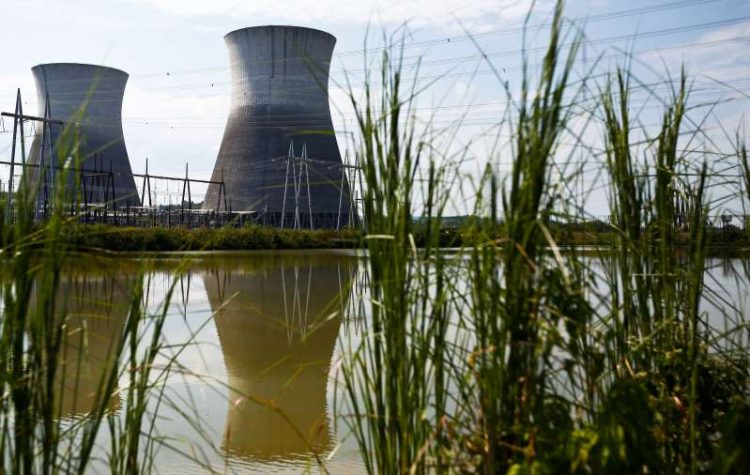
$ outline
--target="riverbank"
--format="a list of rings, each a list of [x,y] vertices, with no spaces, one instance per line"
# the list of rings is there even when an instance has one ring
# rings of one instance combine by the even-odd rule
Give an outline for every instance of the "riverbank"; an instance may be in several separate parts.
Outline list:
[[[63,227],[61,239],[71,250],[81,252],[105,251],[116,252],[176,252],[317,249],[353,249],[362,248],[364,235],[361,231],[353,229],[337,230],[305,230],[279,229],[261,226],[186,229],[182,228],[162,228],[121,227],[97,224],[71,224]],[[554,241],[558,246],[571,249],[584,248],[608,249],[616,245],[616,234],[612,231],[589,232],[573,231],[559,225],[551,230]],[[746,231],[735,229],[709,229],[709,253],[713,255],[736,254],[750,249],[750,240]],[[440,230],[439,246],[445,248],[471,247],[477,244],[477,239],[468,228],[445,227]],[[425,232],[417,227],[414,232],[414,244],[418,247],[423,247],[426,240]],[[41,234],[31,233],[24,244],[33,246],[43,244]],[[686,235],[684,240],[675,240],[674,248],[687,247],[689,239]],[[0,242],[0,248],[7,247],[7,243]],[[543,247],[550,243],[542,242]]]
[[[340,249],[358,247],[361,241],[359,232],[351,230],[296,230],[256,227],[234,228],[202,228],[194,229],[172,228],[142,228],[116,227],[104,225],[74,225],[63,228],[61,239],[73,250],[84,251],[103,250],[117,252],[163,252],[186,251],[213,251],[299,249]]]

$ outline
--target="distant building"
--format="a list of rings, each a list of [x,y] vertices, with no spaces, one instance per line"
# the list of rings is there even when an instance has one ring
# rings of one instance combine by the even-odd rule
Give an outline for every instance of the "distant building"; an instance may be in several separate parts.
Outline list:
[[[344,226],[355,220],[354,213],[350,216],[350,189],[332,125],[327,87],[330,63],[336,39],[332,35],[315,29],[287,26],[262,26],[235,30],[224,37],[229,50],[232,84],[231,107],[221,146],[211,179],[225,182],[226,204],[232,211],[254,212],[260,221],[276,226],[295,227],[329,227]],[[203,209],[224,209],[225,204],[218,185],[209,185]]]
[[[128,74],[120,70],[102,66],[72,63],[56,63],[34,66],[32,70],[36,85],[39,117],[43,116],[48,99],[50,118],[64,121],[79,138],[79,159],[81,188],[85,187],[90,201],[100,202],[104,199],[119,206],[139,205],[140,201],[124,141],[122,123],[122,106]],[[46,179],[50,189],[57,171],[45,167],[61,165],[61,153],[70,154],[70,150],[61,150],[58,142],[64,126],[50,125],[50,142],[53,146],[51,155],[47,144],[42,169],[31,169],[32,183]],[[41,164],[42,126],[37,124],[36,133],[29,156],[29,164]],[[67,185],[72,193],[76,177],[74,173],[69,173]]]

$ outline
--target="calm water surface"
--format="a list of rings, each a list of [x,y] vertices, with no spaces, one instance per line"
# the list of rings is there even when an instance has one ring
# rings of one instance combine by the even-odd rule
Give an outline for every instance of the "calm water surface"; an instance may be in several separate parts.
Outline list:
[[[239,254],[214,253],[191,258],[146,260],[79,258],[67,269],[59,291],[70,319],[60,383],[64,388],[60,411],[65,418],[83,415],[90,410],[107,357],[125,321],[141,269],[147,270],[143,283],[151,311],[157,311],[171,288],[173,292],[164,329],[165,339],[175,348],[166,350],[161,363],[174,356],[175,363],[159,407],[156,431],[168,442],[159,449],[156,466],[162,473],[203,473],[207,470],[190,459],[197,459],[221,472],[258,473],[295,473],[318,470],[315,453],[332,473],[362,473],[361,464],[354,441],[347,437],[346,425],[334,418],[335,398],[342,395],[333,375],[346,335],[356,333],[357,324],[347,320],[360,300],[353,290],[361,279],[362,259],[350,252],[259,252]],[[118,394],[110,402],[113,412],[121,406]],[[178,267],[187,265],[187,269],[177,278]],[[108,445],[107,434],[103,434],[101,444]]]
[[[125,320],[140,270],[147,271],[143,281],[149,307],[155,312],[173,288],[164,334],[173,347],[165,351],[161,364],[169,357],[175,358],[175,368],[168,378],[155,429],[166,442],[158,451],[156,468],[163,473],[204,473],[207,469],[195,463],[194,458],[222,472],[257,473],[282,473],[317,472],[316,453],[331,473],[359,473],[363,471],[354,440],[349,435],[344,421],[336,417],[342,394],[336,382],[336,369],[344,351],[357,344],[363,324],[355,315],[362,315],[363,285],[367,277],[364,259],[351,252],[308,251],[296,252],[208,253],[189,258],[135,260],[131,259],[76,258],[67,270],[60,288],[70,319],[64,359],[67,363],[59,380],[65,391],[60,402],[62,414],[69,418],[84,414],[91,408],[93,395],[112,344]],[[718,308],[747,315],[748,289],[743,259],[718,259],[710,261],[707,282],[712,302],[705,305],[714,326],[726,324]],[[116,413],[121,405],[118,395],[111,398],[111,409]],[[176,277],[179,266],[187,266],[180,277]],[[109,444],[104,433],[102,443]]]

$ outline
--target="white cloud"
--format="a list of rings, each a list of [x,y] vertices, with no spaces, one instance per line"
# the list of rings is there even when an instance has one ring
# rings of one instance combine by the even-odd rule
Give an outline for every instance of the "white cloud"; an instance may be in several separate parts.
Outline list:
[[[532,0],[367,0],[360,1],[342,0],[324,0],[312,2],[302,2],[298,0],[255,0],[251,1],[215,0],[208,2],[201,0],[127,0],[144,6],[148,6],[168,14],[183,17],[246,17],[256,23],[281,18],[291,23],[307,24],[321,22],[349,25],[363,25],[369,22],[386,25],[397,25],[407,21],[415,27],[428,26],[441,29],[456,29],[458,20],[473,31],[479,31],[500,25],[516,22],[523,18],[532,4]],[[538,8],[546,10],[552,2],[546,0],[538,2]]]
[[[747,49],[750,42],[750,24],[738,24],[714,30],[706,33],[686,44],[681,48],[672,48],[662,51],[656,51],[640,56],[657,70],[662,70],[665,66],[671,71],[676,71],[684,63],[690,74],[710,77],[723,81],[747,77],[750,70],[750,58],[747,54]]]

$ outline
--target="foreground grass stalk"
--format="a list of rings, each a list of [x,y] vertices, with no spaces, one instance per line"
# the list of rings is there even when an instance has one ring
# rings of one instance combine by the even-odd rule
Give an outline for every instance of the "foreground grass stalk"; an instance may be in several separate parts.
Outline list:
[[[634,147],[630,140],[629,93],[629,73],[617,72],[617,94],[608,86],[601,102],[605,124],[609,175],[612,182],[612,212],[618,239],[615,248],[616,274],[608,277],[606,284],[611,294],[613,328],[607,342],[616,358],[612,359],[611,382],[599,389],[612,395],[629,394],[628,401],[641,407],[639,412],[628,412],[607,406],[608,413],[599,415],[598,424],[639,427],[651,433],[642,440],[617,436],[605,442],[611,453],[632,454],[600,460],[601,466],[609,471],[653,470],[684,473],[704,473],[709,460],[722,458],[706,437],[705,429],[718,426],[717,420],[726,407],[717,413],[707,408],[711,403],[701,393],[722,363],[705,345],[710,332],[704,313],[704,279],[709,241],[707,232],[709,209],[706,196],[709,172],[705,162],[696,175],[689,156],[680,153],[680,144],[685,140],[682,125],[686,118],[688,89],[684,70],[665,109],[658,134],[650,141],[653,161],[639,171],[630,152]],[[616,97],[620,100],[619,111],[613,107]],[[687,140],[703,132],[699,130],[690,134]],[[745,375],[740,377],[741,385],[747,382]]]
[[[568,121],[571,112],[564,101],[569,79],[578,50],[579,40],[575,39],[564,62],[559,58],[562,53],[562,2],[558,2],[550,31],[549,45],[543,63],[535,98],[528,103],[529,87],[525,76],[522,85],[518,122],[515,131],[515,154],[508,193],[503,196],[504,227],[508,237],[503,249],[504,262],[503,271],[506,287],[502,318],[506,320],[509,333],[508,361],[508,394],[502,398],[500,424],[509,436],[508,444],[515,447],[530,444],[529,450],[533,451],[533,435],[527,431],[541,402],[537,397],[543,392],[545,383],[534,360],[539,343],[540,311],[536,298],[540,261],[540,228],[548,226],[550,213],[554,204],[549,198],[548,187],[550,182],[549,171],[555,152],[557,143]],[[506,449],[506,458],[512,458]]]
[[[61,166],[52,183],[45,184],[51,191],[51,199],[43,204],[38,199],[45,172],[23,176],[13,203],[5,203],[13,208],[14,222],[6,222],[7,213],[0,215],[0,229],[3,233],[0,257],[3,270],[0,315],[0,379],[5,397],[0,400],[0,459],[3,473],[25,474],[38,473],[86,473],[106,448],[99,446],[101,427],[105,421],[119,417],[111,412],[111,404],[126,361],[128,370],[133,372],[127,403],[123,409],[126,431],[113,433],[113,439],[126,441],[127,454],[122,455],[122,464],[110,466],[112,473],[136,473],[147,471],[154,454],[152,450],[143,450],[140,444],[153,445],[144,431],[146,400],[159,393],[151,375],[151,368],[162,347],[162,332],[167,310],[154,317],[149,340],[145,339],[144,323],[147,319],[141,293],[134,293],[127,324],[111,344],[109,358],[103,368],[93,398],[93,406],[79,419],[69,419],[63,412],[65,393],[65,378],[74,378],[76,392],[84,369],[71,353],[85,353],[89,336],[85,323],[81,328],[72,326],[67,311],[68,296],[61,293],[63,264],[68,257],[69,245],[64,238],[64,228],[70,224],[64,212],[75,197],[69,186],[69,177],[84,159],[78,153],[79,138],[73,125],[65,127],[55,147],[53,166]],[[84,113],[82,109],[72,123],[83,121]],[[79,348],[68,348],[73,340],[79,344]]]
[[[361,142],[358,146],[357,162],[362,168],[365,185],[364,216],[367,232],[365,239],[370,268],[370,329],[344,369],[344,378],[349,391],[348,403],[355,413],[350,424],[359,443],[364,449],[365,465],[369,473],[424,473],[430,466],[439,471],[445,470],[442,453],[433,449],[441,436],[434,430],[436,418],[442,418],[447,403],[445,370],[442,357],[447,330],[446,291],[440,242],[440,221],[447,197],[443,184],[445,168],[436,164],[424,138],[417,135],[415,117],[416,81],[409,86],[402,85],[402,52],[392,56],[390,51],[399,51],[398,42],[385,49],[380,64],[379,90],[375,90],[371,79],[367,80],[362,103],[352,92],[351,99],[356,112]],[[424,249],[417,251],[415,239],[414,206],[415,184],[421,176],[420,167],[427,156],[423,219],[419,225]],[[440,276],[434,281],[433,265]]]
[[[562,2],[558,2],[551,25],[549,42],[535,89],[530,86],[530,74],[525,65],[516,120],[509,121],[512,138],[512,167],[506,187],[502,189],[495,171],[488,167],[484,184],[490,202],[479,201],[478,214],[486,207],[486,218],[478,222],[479,244],[472,249],[472,268],[470,284],[473,290],[471,313],[477,336],[476,360],[473,364],[480,401],[485,450],[483,468],[484,473],[495,473],[534,464],[544,435],[544,407],[548,384],[546,363],[538,359],[550,353],[548,333],[560,316],[557,300],[575,288],[555,261],[548,261],[543,248],[555,202],[550,173],[558,142],[571,118],[574,97],[567,97],[569,79],[578,50],[579,38],[573,39],[566,56],[562,44]],[[502,212],[496,197],[502,195]]]
[[[646,220],[644,214],[644,178],[638,169],[632,155],[631,132],[629,105],[630,76],[628,72],[618,69],[614,88],[611,80],[607,85],[606,91],[602,96],[601,106],[604,114],[605,138],[607,167],[612,185],[610,200],[614,227],[617,233],[617,247],[624,252],[617,253],[619,276],[622,292],[612,292],[612,308],[622,308],[622,318],[617,318],[613,321],[618,326],[622,324],[622,330],[614,334],[621,337],[617,342],[618,359],[623,357],[625,341],[629,332],[647,332],[651,312],[646,300],[647,290],[644,279],[645,269],[638,250],[642,244],[642,223]]]
[[[425,230],[428,241],[422,254],[412,247],[415,174],[426,147],[411,146],[416,124],[398,119],[405,101],[396,100],[400,75],[384,60],[381,79],[385,93],[375,102],[366,87],[364,106],[355,101],[362,141],[359,148],[366,184],[365,217],[368,227],[367,245],[372,270],[370,328],[343,371],[353,416],[351,425],[369,472],[420,473],[430,469],[494,473],[730,473],[745,456],[737,430],[750,408],[747,348],[726,351],[726,342],[707,322],[705,279],[710,233],[710,169],[683,145],[705,134],[701,127],[686,133],[684,124],[691,123],[687,76],[683,70],[667,100],[655,131],[642,126],[641,118],[631,110],[632,72],[619,69],[597,88],[593,116],[601,117],[604,166],[607,173],[614,242],[594,258],[574,252],[562,253],[551,230],[569,205],[551,173],[564,168],[558,148],[564,138],[585,141],[576,131],[576,113],[589,104],[571,81],[581,36],[563,43],[562,3],[558,1],[551,24],[548,47],[539,71],[532,75],[525,66],[518,100],[506,89],[513,107],[498,127],[510,132],[511,170],[505,177],[490,159],[473,196],[476,206],[463,235],[462,255],[454,262],[445,259],[429,240],[437,231]],[[427,208],[446,199],[431,171],[424,186]],[[432,256],[435,265],[425,272],[422,256]],[[738,147],[738,156],[748,170],[746,154]],[[560,172],[560,181],[574,179]]]

